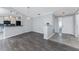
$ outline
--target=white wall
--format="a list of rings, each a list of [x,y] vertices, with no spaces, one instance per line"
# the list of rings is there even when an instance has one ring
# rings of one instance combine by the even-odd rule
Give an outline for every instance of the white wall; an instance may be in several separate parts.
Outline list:
[[[32,31],[40,33],[44,33],[43,32],[44,20],[42,17],[36,17],[32,19],[33,23],[32,24]]]
[[[24,32],[28,32],[32,31],[32,19],[27,19],[26,16],[23,20],[23,28]]]
[[[63,17],[63,31],[62,29],[63,33],[74,34],[74,21],[73,16],[66,16],[68,17]]]
[[[76,36],[79,37],[79,14],[76,14],[76,20],[75,18],[76,22]]]
[[[49,14],[49,15],[42,16],[36,17],[32,19],[33,21],[32,26],[33,24],[33,31],[36,32],[40,33],[44,33],[43,29],[46,25],[46,23],[50,23],[52,26],[53,21],[52,23],[52,15]]]
[[[74,21],[73,16],[67,16],[65,17],[61,17],[63,22],[62,23],[62,33],[73,34],[74,34]],[[55,19],[55,32],[59,33],[57,32],[59,32],[58,25],[58,20],[60,17],[56,18]]]

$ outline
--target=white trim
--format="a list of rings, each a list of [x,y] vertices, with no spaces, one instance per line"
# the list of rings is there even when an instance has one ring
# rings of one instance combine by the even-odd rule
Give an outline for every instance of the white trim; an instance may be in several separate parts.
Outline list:
[[[48,39],[49,39],[56,33],[52,33],[49,37],[48,35]]]
[[[48,40],[49,39],[56,33],[52,33],[51,35],[47,36],[46,34],[46,37],[44,33],[44,39]]]

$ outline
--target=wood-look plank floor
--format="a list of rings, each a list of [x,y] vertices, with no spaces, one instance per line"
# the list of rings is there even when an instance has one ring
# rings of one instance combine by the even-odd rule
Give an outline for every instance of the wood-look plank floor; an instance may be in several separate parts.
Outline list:
[[[77,49],[67,46],[66,45],[55,42],[48,40],[43,39],[43,35],[38,33],[32,32],[28,32],[30,33],[27,33],[16,36],[6,39],[2,40],[0,40],[0,51],[79,51],[79,49]]]

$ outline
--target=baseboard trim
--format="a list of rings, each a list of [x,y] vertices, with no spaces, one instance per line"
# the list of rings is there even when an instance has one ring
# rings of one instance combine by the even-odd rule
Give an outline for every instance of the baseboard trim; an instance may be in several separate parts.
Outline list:
[[[22,32],[24,33],[20,33],[15,35],[9,36],[5,36],[4,40],[5,39],[13,37],[20,35],[27,33],[30,33],[28,32]]]
[[[47,37],[44,37],[44,39],[48,40],[49,39],[56,33],[53,33]]]
[[[52,33],[52,34],[48,36],[48,40],[49,39],[56,33]]]

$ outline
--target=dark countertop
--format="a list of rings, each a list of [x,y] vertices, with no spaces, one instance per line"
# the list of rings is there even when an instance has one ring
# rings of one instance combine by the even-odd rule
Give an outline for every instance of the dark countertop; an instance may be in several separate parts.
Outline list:
[[[0,27],[21,27],[19,26],[17,26],[13,24],[8,25],[2,24],[0,24]],[[24,25],[20,25],[22,26]]]

